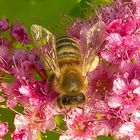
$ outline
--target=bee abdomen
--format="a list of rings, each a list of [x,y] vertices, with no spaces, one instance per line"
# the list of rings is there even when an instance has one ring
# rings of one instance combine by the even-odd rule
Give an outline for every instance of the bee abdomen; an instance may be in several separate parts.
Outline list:
[[[80,64],[81,60],[80,62],[81,58],[81,53],[80,48],[78,42],[74,39],[70,37],[66,36],[64,36],[62,37],[57,39],[56,44],[56,49],[57,53],[58,61],[59,66],[62,67],[63,65],[70,64],[78,64],[76,65]]]

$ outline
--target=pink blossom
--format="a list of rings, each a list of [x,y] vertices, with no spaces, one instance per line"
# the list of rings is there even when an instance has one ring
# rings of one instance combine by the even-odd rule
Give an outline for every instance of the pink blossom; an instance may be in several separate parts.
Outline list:
[[[122,62],[119,68],[120,68],[120,71],[123,76],[123,77],[127,78],[129,82],[134,79],[138,79],[139,75],[140,77],[139,73],[140,75],[140,65],[138,56],[135,56],[134,63],[133,62],[125,61]],[[134,84],[139,84],[137,82],[139,81],[137,80],[138,81]]]
[[[92,115],[92,123],[95,124],[94,127],[94,134],[96,134],[96,136],[100,135],[104,135],[113,134],[117,131],[116,130],[123,122],[128,121],[129,117],[129,113],[128,115],[120,106],[121,102],[117,102],[119,101],[116,99],[117,101],[113,100],[112,102],[109,102],[109,98],[105,98],[105,99],[100,98],[96,95],[97,96],[92,96],[92,97],[84,107],[84,112],[88,113],[91,117]],[[108,100],[108,105],[107,103]],[[114,101],[116,102],[113,102]]]
[[[133,136],[133,134],[135,127],[133,123],[131,122],[127,122],[123,124],[118,128],[118,132],[116,129],[116,135],[115,133],[116,137],[116,138],[120,139],[124,139],[129,138]],[[134,139],[133,138],[133,140],[134,140]],[[136,140],[137,140],[137,139],[136,138]]]
[[[27,134],[29,134],[23,129],[17,129],[17,131],[16,129],[12,135],[13,139],[16,140],[27,140],[28,136]]]
[[[16,140],[16,137],[23,137],[23,136],[28,138],[31,137],[33,138],[31,139],[36,139],[38,138],[38,134],[40,131],[45,132],[47,130],[51,130],[55,128],[55,123],[53,118],[51,114],[48,114],[45,112],[45,109],[43,110],[38,108],[38,109],[27,110],[25,113],[27,114],[25,115],[16,115],[14,121],[15,128],[16,128],[13,134],[13,137],[15,137],[15,140]],[[49,115],[49,117],[47,116]]]
[[[69,113],[68,118],[66,118],[66,121],[67,125],[66,123],[68,130],[66,132],[67,135],[71,137],[71,139],[89,138],[93,138],[94,136],[93,131],[92,131],[94,128],[94,124],[92,122],[93,118],[92,120],[92,116],[89,116],[91,115],[85,113],[81,110],[77,110],[73,111],[70,115]]]
[[[32,96],[30,94],[29,87],[24,85],[23,85],[19,88],[19,92],[24,95],[27,96]]]
[[[108,32],[108,36],[106,40],[106,44],[101,52],[101,55],[106,61],[116,63],[120,63],[125,60],[130,60],[134,58],[134,55],[137,51],[139,47],[139,43],[140,44],[138,40],[139,35],[137,33],[139,29],[139,25],[140,26],[138,18],[136,18],[135,14],[137,10],[136,9],[136,5],[132,2],[123,2],[123,0],[119,1],[114,1],[112,5],[110,6],[101,8],[100,15],[103,21],[106,23],[107,27],[106,31]]]
[[[140,86],[139,83],[138,85],[139,81],[140,80],[134,79],[129,83],[127,83],[127,81],[125,79],[121,78],[117,78],[115,81],[114,79],[113,90],[114,91],[112,95],[109,99],[108,101],[108,105],[113,108],[118,108],[116,107],[124,108],[125,112],[129,113],[133,113],[137,108],[140,104],[138,103],[140,102],[139,87]],[[111,104],[111,102],[114,102],[115,105]]]
[[[131,117],[131,121],[127,122],[124,123],[119,126],[115,133],[115,134],[117,138],[123,138],[127,137],[133,140],[139,140],[140,138],[140,127],[139,129],[140,121],[140,113],[138,110],[134,112]]]
[[[48,89],[44,89],[47,88],[47,83],[43,81],[34,81],[30,82],[27,80],[26,82],[26,79],[23,79],[20,84],[19,80],[12,83],[2,83],[2,88],[6,95],[10,97],[8,98],[7,102],[7,105],[13,107],[19,102],[20,103],[24,105],[29,105],[30,107],[34,107],[34,108],[42,105],[43,104],[47,104],[51,102],[55,99],[57,95],[55,91],[54,90],[50,90],[48,93]],[[21,84],[23,88],[24,87],[27,87],[27,89],[21,89]]]
[[[120,97],[114,96],[115,97],[112,96],[110,97],[109,97],[108,101],[108,105],[112,108],[116,108],[121,106],[122,104],[122,99]]]
[[[135,36],[129,36],[121,37],[120,34],[116,33],[111,33],[107,38],[106,40],[108,41],[104,48],[101,52],[101,55],[106,61],[116,63],[121,63],[122,61],[129,60],[133,59],[134,55],[138,48],[138,44],[137,39]]]
[[[9,96],[6,102],[7,107],[12,108],[14,108],[17,104],[18,102],[17,97],[13,96]]]
[[[129,0],[114,0],[110,6],[105,6],[101,7],[101,9],[99,13],[100,18],[106,22],[104,23],[108,23],[107,24],[112,22],[113,21],[117,19],[132,19],[134,14],[135,14],[136,10],[136,4],[132,2],[134,1]]]
[[[69,35],[78,39],[80,39],[80,34],[81,28],[82,28],[84,23],[82,21],[78,20],[74,23],[75,24],[68,28],[68,31],[67,31]]]
[[[1,32],[8,30],[9,26],[8,19],[0,19],[0,32],[3,31]]]
[[[24,27],[22,27],[24,26],[19,23],[14,24],[11,28],[11,36],[18,41],[19,41],[24,44],[30,44],[30,40],[29,39],[26,31]]]
[[[100,94],[105,97],[107,93],[108,95],[112,90],[113,80],[115,75],[117,71],[117,67],[113,66],[113,65],[109,67],[101,64],[101,65],[98,66],[93,72],[89,73],[89,77],[90,81],[89,84],[89,88],[88,92],[91,94],[95,94],[95,96],[99,95]]]
[[[0,138],[4,137],[7,133],[8,131],[8,123],[6,122],[0,122]]]
[[[0,40],[0,46],[9,46],[9,41],[7,39],[3,38],[1,39]]]

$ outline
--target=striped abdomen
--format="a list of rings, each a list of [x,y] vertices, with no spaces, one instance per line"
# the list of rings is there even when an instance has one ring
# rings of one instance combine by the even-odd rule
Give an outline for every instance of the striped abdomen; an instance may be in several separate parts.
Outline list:
[[[58,59],[58,63],[60,68],[64,66],[65,65],[74,65],[72,64],[80,65],[81,61],[81,52],[78,42],[72,38],[67,36],[63,36],[63,37],[57,39],[56,44],[56,50]]]

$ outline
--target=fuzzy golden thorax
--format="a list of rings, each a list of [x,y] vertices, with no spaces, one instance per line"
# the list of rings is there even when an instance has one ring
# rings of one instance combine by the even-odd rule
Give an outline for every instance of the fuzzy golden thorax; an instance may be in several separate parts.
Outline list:
[[[80,68],[76,66],[72,66],[74,67],[66,67],[61,70],[61,73],[60,78],[55,80],[54,83],[54,87],[56,91],[60,94],[65,94],[74,95],[78,93],[84,93],[87,87],[87,79],[84,77]]]

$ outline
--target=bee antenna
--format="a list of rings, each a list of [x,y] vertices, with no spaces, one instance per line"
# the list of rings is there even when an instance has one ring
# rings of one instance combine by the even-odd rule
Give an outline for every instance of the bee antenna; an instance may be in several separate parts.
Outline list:
[[[82,110],[84,114],[85,110],[84,112],[84,107],[77,107],[77,108]]]
[[[69,108],[67,111],[68,114],[72,109],[73,108]]]

